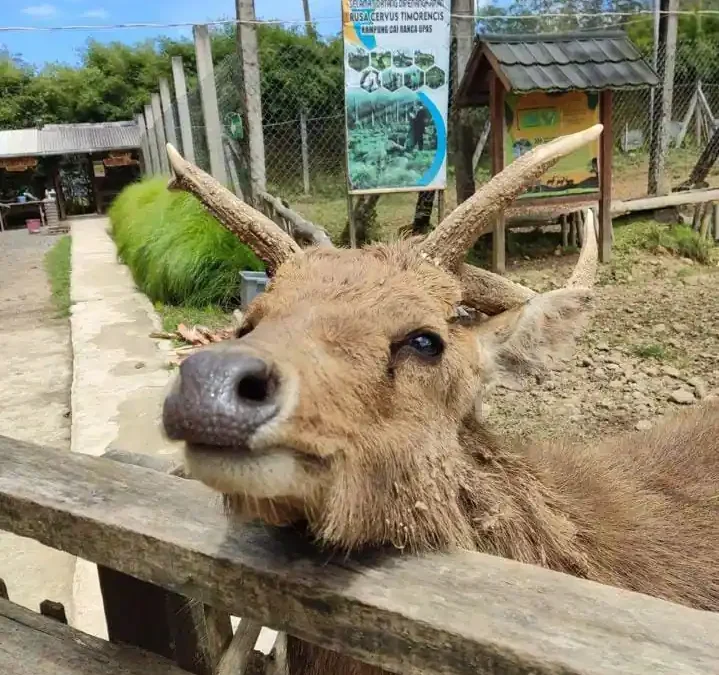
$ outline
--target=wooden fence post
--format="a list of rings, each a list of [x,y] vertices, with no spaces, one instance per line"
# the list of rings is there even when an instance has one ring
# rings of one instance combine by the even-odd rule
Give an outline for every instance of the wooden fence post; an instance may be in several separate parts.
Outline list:
[[[169,83],[166,78],[160,78],[159,83],[160,98],[165,128],[165,133],[167,142],[171,143],[174,147],[178,148],[177,124],[172,103],[172,98]]]
[[[654,107],[652,111],[653,125],[654,132],[651,139],[649,175],[648,180],[648,195],[661,195],[668,194],[669,190],[665,168],[666,156],[669,143],[669,128],[672,112],[678,17],[676,13],[678,6],[678,0],[661,0],[659,35],[660,55],[658,73],[661,83],[661,91],[659,95],[654,97]]]
[[[244,104],[248,137],[249,159],[253,201],[257,201],[259,193],[266,191],[266,177],[265,152],[262,119],[261,90],[258,41],[256,32],[254,0],[236,0],[237,18],[239,22],[237,30],[238,48],[242,69],[242,96]]]
[[[159,155],[159,167],[162,172],[168,174],[169,172],[169,162],[166,151],[166,141],[160,97],[158,93],[151,94],[151,106],[154,119],[154,129]]]
[[[182,145],[182,153],[185,159],[194,164],[195,162],[194,143],[185,76],[184,70],[183,61],[181,56],[173,56],[172,61],[173,82],[178,111]]]
[[[135,119],[140,131],[140,138],[142,157],[142,168],[145,175],[154,175],[154,170],[152,164],[147,128],[145,122],[144,114],[138,114]]]
[[[161,172],[160,153],[157,142],[157,138],[154,130],[155,122],[151,104],[146,104],[144,107],[144,115],[147,132],[147,140],[149,147],[152,166],[152,173],[155,175]]]
[[[303,108],[300,113],[300,126],[301,146],[304,194],[308,195],[310,192],[309,153],[308,147],[307,118]]]
[[[504,151],[503,144],[504,122],[504,101],[505,91],[504,86],[495,73],[490,80],[490,116],[492,132],[491,139],[492,174],[496,175],[504,169]],[[506,241],[505,220],[504,213],[499,213],[495,220],[492,243],[492,269],[496,272],[504,272],[506,268]]]
[[[216,88],[209,30],[207,25],[196,25],[193,30],[194,34],[197,68],[205,127],[205,132],[210,159],[210,174],[223,185],[228,185],[228,180],[222,143],[222,129]]]

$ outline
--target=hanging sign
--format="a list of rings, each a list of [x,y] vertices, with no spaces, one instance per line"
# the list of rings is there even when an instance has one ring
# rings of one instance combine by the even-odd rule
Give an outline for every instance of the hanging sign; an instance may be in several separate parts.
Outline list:
[[[111,152],[103,161],[104,167],[110,167],[127,166],[137,164],[137,160],[132,159],[131,152]]]
[[[106,174],[104,163],[101,161],[94,161],[93,164],[93,170],[95,178],[105,178]]]
[[[343,21],[347,155],[350,193],[383,192],[444,189],[446,185],[448,88],[449,83],[450,23],[449,3],[444,0],[406,0],[390,3],[385,0],[343,0]]]
[[[0,167],[10,172],[24,172],[28,170],[34,170],[37,166],[39,160],[35,157],[16,157],[12,158],[0,158]]]
[[[575,133],[599,123],[599,97],[597,92],[573,91],[574,92],[552,94],[540,92],[525,94],[506,94],[505,106],[504,165],[508,165],[534,147],[550,141],[559,136]],[[562,158],[536,181],[520,198],[552,197],[596,193],[599,189],[598,163],[600,142],[596,140]]]

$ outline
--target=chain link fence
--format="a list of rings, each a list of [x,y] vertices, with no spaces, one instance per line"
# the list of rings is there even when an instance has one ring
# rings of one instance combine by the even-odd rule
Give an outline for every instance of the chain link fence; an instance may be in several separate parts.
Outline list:
[[[347,220],[343,49],[341,37],[319,39],[296,26],[274,22],[257,25],[260,90],[247,92],[261,100],[267,191],[287,201],[292,208],[337,235]],[[669,186],[673,188],[687,179],[716,128],[719,111],[719,33],[716,38],[679,42],[676,53],[672,114],[669,128],[670,144],[666,162]],[[613,198],[618,199],[638,198],[647,194],[652,126],[652,90],[644,89],[615,92],[613,109],[614,147]],[[222,134],[229,151],[224,155],[240,183],[248,182],[249,168],[240,161],[239,146],[246,141],[245,104],[241,96],[243,75],[240,58],[236,51],[213,65]],[[188,96],[196,163],[208,172],[211,168],[199,82],[190,76]],[[391,231],[412,221],[417,193],[383,195],[377,206],[380,228]],[[601,15],[569,21],[545,21],[540,31],[594,30],[618,25]],[[445,199],[447,211],[456,204],[452,128],[450,124],[448,184]],[[503,19],[481,18],[476,25],[480,31],[495,33],[518,28]],[[475,180],[479,186],[490,177],[488,144],[476,163]],[[473,145],[479,141],[488,118],[487,108],[473,111]],[[638,46],[649,63],[653,62],[651,39]],[[719,186],[719,170],[713,168],[706,180],[711,186]],[[631,25],[632,19],[623,16],[620,27]],[[524,32],[540,32],[538,28],[533,29],[523,21]],[[327,35],[321,24],[315,28],[320,35]],[[461,37],[454,26],[453,37]],[[660,62],[666,55],[656,55]]]

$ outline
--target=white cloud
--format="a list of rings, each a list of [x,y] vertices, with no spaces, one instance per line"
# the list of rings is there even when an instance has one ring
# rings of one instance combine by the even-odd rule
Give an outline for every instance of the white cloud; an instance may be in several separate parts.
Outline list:
[[[94,9],[86,11],[81,14],[82,18],[86,18],[105,19],[109,17],[109,14],[107,10],[100,8]]]
[[[57,13],[57,9],[55,6],[48,4],[43,4],[39,5],[35,5],[26,7],[22,10],[23,13],[33,17],[42,18],[53,16]]]

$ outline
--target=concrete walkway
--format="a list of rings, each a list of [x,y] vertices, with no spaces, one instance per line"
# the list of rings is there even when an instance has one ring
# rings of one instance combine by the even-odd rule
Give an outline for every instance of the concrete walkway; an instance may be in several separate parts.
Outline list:
[[[30,235],[25,229],[7,231],[0,234],[0,325],[2,329],[2,357],[0,361],[0,434],[69,451],[70,445],[69,395],[71,372],[69,325],[67,319],[59,317],[51,301],[51,293],[43,263],[45,253],[58,241],[57,237]],[[71,556],[43,546],[32,540],[17,537],[0,531],[0,577],[6,582],[11,600],[38,612],[41,600],[49,599],[63,603],[68,611],[72,611],[72,583],[75,559]]]
[[[107,232],[108,222],[105,218],[76,220],[72,225],[72,311],[71,322],[73,357],[72,407],[72,451],[99,456],[111,446],[147,454],[170,454],[178,449],[163,437],[160,425],[161,406],[171,375],[167,367],[167,341],[150,339],[149,334],[160,328],[159,320],[149,300],[137,290],[127,267],[118,262],[114,243]],[[74,578],[74,611],[70,622],[76,627],[99,637],[107,637],[95,565],[78,560]]]
[[[166,369],[168,341],[149,339],[150,332],[160,329],[158,318],[147,298],[137,291],[127,267],[117,262],[114,243],[107,233],[107,219],[92,219],[73,222],[72,319],[72,343],[74,352],[72,451],[101,455],[110,447],[148,454],[170,454],[178,452],[180,448],[163,437],[160,430],[161,406],[172,374]],[[78,559],[74,582],[74,612],[71,622],[75,627],[100,637],[107,637],[95,565]],[[261,632],[255,648],[269,654],[277,633],[265,627]],[[233,627],[237,627],[239,620],[233,616]]]

